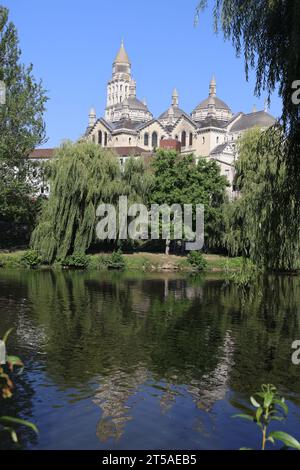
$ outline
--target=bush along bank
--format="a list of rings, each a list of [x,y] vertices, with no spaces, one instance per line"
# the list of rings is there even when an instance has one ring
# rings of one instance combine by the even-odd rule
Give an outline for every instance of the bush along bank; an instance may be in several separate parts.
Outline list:
[[[203,254],[200,252],[192,252],[186,256],[167,255],[160,253],[141,252],[128,254],[124,254],[119,250],[109,253],[102,253],[90,255],[82,254],[73,254],[66,257],[65,259],[57,261],[51,265],[44,263],[40,255],[34,250],[24,250],[26,251],[0,252],[0,268],[9,268],[42,269],[49,268],[54,269],[105,270],[124,270],[148,272],[185,272],[189,273],[198,272],[215,272],[226,273],[230,272],[234,273],[240,271],[242,264],[242,259],[237,257],[235,258],[229,258],[225,256],[210,254]]]

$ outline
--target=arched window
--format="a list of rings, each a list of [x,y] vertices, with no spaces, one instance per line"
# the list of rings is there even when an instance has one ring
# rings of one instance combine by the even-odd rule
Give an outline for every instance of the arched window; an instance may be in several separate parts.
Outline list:
[[[100,129],[98,132],[98,144],[101,145],[102,145],[102,132]]]
[[[218,145],[219,141],[219,136],[217,136],[216,138],[216,142]]]
[[[175,139],[178,140],[178,135],[175,135]]]
[[[205,144],[205,137],[202,137],[202,144]]]
[[[131,144],[131,137],[129,137],[129,144]]]
[[[182,147],[185,147],[186,145],[186,132],[184,131],[182,132],[181,141]]]
[[[148,146],[149,144],[149,135],[150,134],[146,133],[144,135],[144,146]]]
[[[107,146],[107,132],[105,132],[104,137],[104,146]]]
[[[189,146],[192,146],[193,144],[193,136],[192,131],[189,135]]]
[[[152,135],[152,146],[153,148],[157,148],[158,142],[158,137],[157,132],[153,132]]]

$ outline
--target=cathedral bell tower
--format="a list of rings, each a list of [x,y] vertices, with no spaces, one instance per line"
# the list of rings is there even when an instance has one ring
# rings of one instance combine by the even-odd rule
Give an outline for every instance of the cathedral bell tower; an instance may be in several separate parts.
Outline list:
[[[112,76],[111,80],[107,83],[107,99],[105,113],[105,119],[110,122],[113,118],[115,107],[129,97],[132,92],[131,87],[132,87],[131,72],[131,65],[130,60],[124,46],[123,40],[122,40],[120,48],[117,54],[113,63],[112,70]]]

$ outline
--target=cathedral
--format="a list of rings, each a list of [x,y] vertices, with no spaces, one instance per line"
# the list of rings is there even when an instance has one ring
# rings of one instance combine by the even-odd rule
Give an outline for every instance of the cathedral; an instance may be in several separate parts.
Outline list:
[[[214,160],[220,165],[221,174],[226,176],[230,184],[228,191],[231,197],[235,197],[232,184],[234,176],[234,163],[237,157],[236,142],[242,133],[251,128],[265,129],[275,124],[275,119],[268,112],[267,108],[262,111],[255,111],[247,114],[242,112],[233,113],[230,107],[217,96],[217,84],[213,76],[209,84],[208,96],[199,103],[190,114],[181,109],[179,105],[179,96],[177,90],[173,90],[170,106],[159,117],[155,118],[150,111],[145,100],[139,100],[136,95],[136,84],[131,74],[131,62],[122,42],[120,48],[113,63],[112,76],[107,85],[107,97],[104,117],[97,117],[94,107],[90,110],[87,130],[80,140],[90,140],[101,146],[114,150],[122,167],[129,157],[140,157],[149,161],[157,148],[176,151],[185,154],[194,153],[197,162],[200,158],[206,158]],[[39,163],[55,158],[55,148],[45,149],[35,149],[29,157]],[[36,185],[38,193],[48,196],[50,190],[48,182],[37,179]]]

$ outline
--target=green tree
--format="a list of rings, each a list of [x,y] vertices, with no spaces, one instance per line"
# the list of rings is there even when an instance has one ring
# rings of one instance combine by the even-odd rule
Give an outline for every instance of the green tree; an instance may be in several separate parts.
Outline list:
[[[221,27],[226,40],[231,40],[238,56],[244,54],[246,78],[251,67],[256,73],[256,84],[255,91],[258,96],[263,91],[267,91],[270,100],[271,94],[278,89],[279,95],[282,99],[283,109],[281,119],[284,131],[280,134],[281,145],[279,163],[280,167],[284,158],[286,164],[284,181],[281,186],[283,190],[280,205],[280,214],[276,203],[268,208],[275,211],[280,218],[277,222],[284,227],[285,236],[290,237],[284,243],[293,245],[293,240],[298,239],[299,235],[300,205],[300,130],[299,107],[292,99],[294,82],[300,80],[300,2],[296,0],[214,0],[214,15],[216,32]],[[198,5],[196,18],[198,19],[201,10],[208,5],[208,0],[201,0]],[[276,263],[280,266],[281,262],[279,258]],[[273,256],[279,255],[278,250]],[[275,214],[269,217],[274,219]]]
[[[63,259],[71,253],[81,254],[85,253],[95,239],[96,209],[101,202],[117,205],[119,196],[127,195],[129,200],[138,202],[143,200],[148,191],[148,177],[144,172],[142,162],[130,159],[122,172],[116,156],[112,151],[103,149],[94,143],[86,142],[81,142],[76,144],[66,143],[57,151],[56,160],[50,165],[50,184],[51,192],[49,201],[45,202],[38,224],[32,235],[32,246],[40,253],[46,261],[51,262],[55,259]]]
[[[226,199],[226,187],[228,184],[226,177],[220,175],[220,168],[216,162],[204,159],[200,159],[197,164],[193,154],[182,156],[172,151],[158,151],[155,156],[153,164],[154,172],[154,180],[151,195],[151,202],[161,205],[165,203],[169,205],[176,204],[204,204],[205,214],[205,242],[206,246],[213,248],[220,246],[222,238],[222,228],[223,224],[222,207]]]
[[[17,31],[13,23],[9,21],[7,8],[0,6],[0,80],[6,85],[5,104],[0,105],[0,220],[9,224],[26,224],[31,226],[34,220],[35,206],[32,201],[33,189],[32,183],[34,168],[28,157],[31,151],[37,146],[43,143],[45,138],[45,130],[43,115],[47,98],[41,83],[36,81],[32,72],[33,66],[26,67],[20,61],[21,52],[19,48]]]
[[[247,132],[238,143],[239,158],[236,163],[236,171],[235,184],[241,196],[227,207],[227,222],[226,239],[229,248],[234,255],[240,253],[246,257],[250,257],[258,266],[268,270],[287,270],[295,268],[299,261],[299,237],[292,237],[290,231],[290,225],[286,224],[285,211],[295,215],[295,201],[291,200],[290,206],[283,205],[288,199],[285,193],[287,189],[285,184],[287,169],[284,148],[281,144],[281,131],[276,129],[262,133],[258,128]]]

